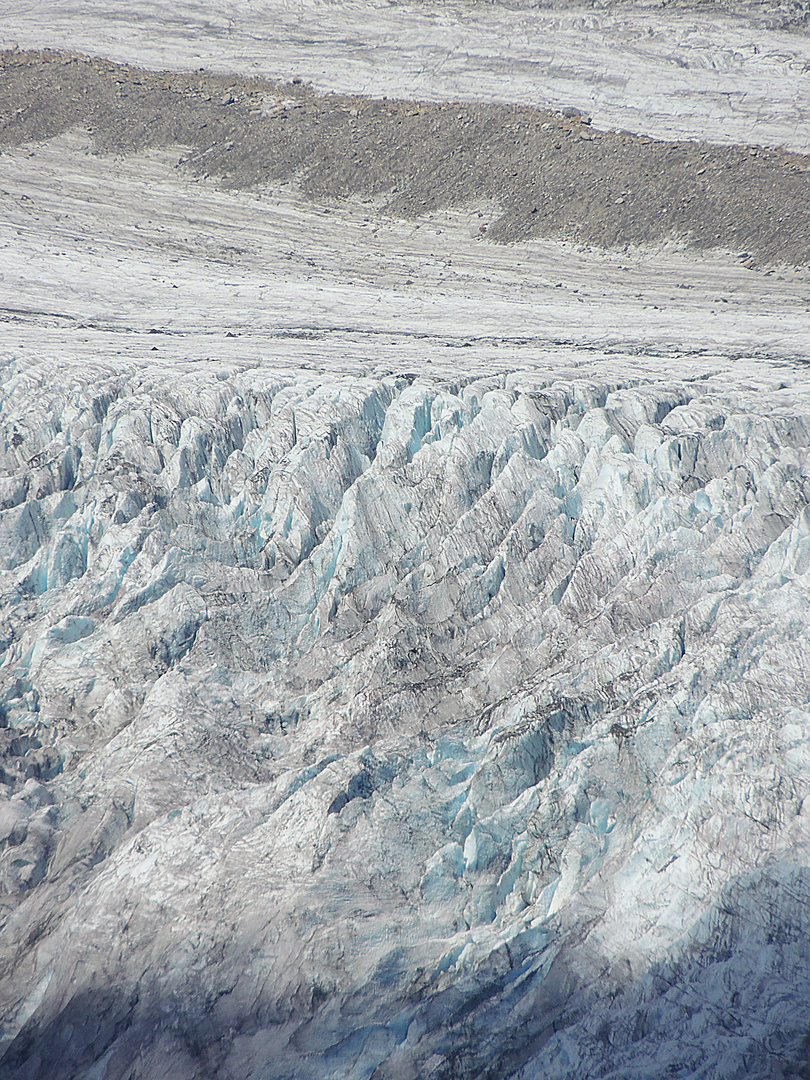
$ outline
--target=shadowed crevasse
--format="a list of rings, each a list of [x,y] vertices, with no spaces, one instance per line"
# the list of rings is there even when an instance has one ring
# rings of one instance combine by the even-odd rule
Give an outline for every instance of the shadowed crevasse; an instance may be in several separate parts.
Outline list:
[[[714,908],[670,952],[637,978],[628,963],[601,970],[598,947],[590,958],[591,972],[583,973],[580,961],[572,967],[565,945],[548,964],[542,954],[506,955],[471,982],[436,992],[429,988],[401,991],[403,974],[381,968],[366,985],[342,995],[336,1027],[332,995],[323,991],[289,1004],[283,1022],[257,1009],[233,1014],[226,1025],[216,1017],[211,1000],[162,996],[160,982],[147,972],[141,987],[127,992],[100,979],[98,986],[71,999],[61,1012],[44,1022],[31,1019],[0,1059],[1,1080],[63,1080],[86,1075],[103,1060],[107,1075],[136,1080],[201,1080],[205,1078],[299,1080],[330,1075],[352,1040],[361,1048],[377,1037],[379,1063],[366,1073],[376,1080],[428,1075],[437,1080],[526,1080],[553,1075],[690,1077],[698,1067],[726,1080],[805,1080],[810,1074],[807,1057],[810,1016],[810,923],[806,898],[810,871],[790,863],[777,863],[728,883]],[[317,1050],[240,1060],[240,1045],[271,1043],[273,1025],[284,1029],[284,1040],[306,1046],[320,1026],[325,1029]],[[700,1040],[691,1044],[674,1034],[700,1014]],[[408,1030],[426,1032],[412,1047]]]

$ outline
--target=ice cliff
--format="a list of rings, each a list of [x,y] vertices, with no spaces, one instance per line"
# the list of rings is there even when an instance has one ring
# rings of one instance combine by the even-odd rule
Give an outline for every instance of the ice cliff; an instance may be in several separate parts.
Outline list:
[[[810,397],[797,391],[724,380],[563,382],[531,372],[450,382],[408,375],[368,380],[199,365],[121,370],[14,361],[0,369],[0,883],[0,1077],[24,1080],[435,1080],[669,1077],[806,1078],[810,1053]]]

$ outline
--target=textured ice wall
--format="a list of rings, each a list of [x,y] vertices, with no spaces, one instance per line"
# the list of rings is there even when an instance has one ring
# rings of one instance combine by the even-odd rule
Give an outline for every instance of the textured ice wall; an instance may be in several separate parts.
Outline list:
[[[0,690],[2,713],[0,1000],[3,1008],[2,1078],[307,1078],[804,1077],[810,1016],[809,738],[810,404],[801,392],[699,380],[642,384],[549,381],[524,373],[451,383],[408,376],[363,381],[154,367],[137,374],[11,362],[0,374]]]

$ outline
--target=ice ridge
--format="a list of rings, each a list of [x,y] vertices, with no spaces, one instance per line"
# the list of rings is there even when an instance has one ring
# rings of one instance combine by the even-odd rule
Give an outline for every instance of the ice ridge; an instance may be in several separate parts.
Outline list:
[[[556,381],[529,371],[453,382],[408,375],[366,379],[276,374],[266,368],[69,368],[12,361],[0,371],[0,987],[0,1077],[354,1080],[611,1077],[804,1077],[810,1024],[810,655],[810,403],[800,391],[723,381]]]

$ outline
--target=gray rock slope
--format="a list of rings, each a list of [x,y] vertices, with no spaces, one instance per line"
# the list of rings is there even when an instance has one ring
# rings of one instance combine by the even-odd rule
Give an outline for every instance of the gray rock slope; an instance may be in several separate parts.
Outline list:
[[[810,713],[810,400],[805,392],[730,381],[561,383],[529,373],[447,382],[422,378],[328,379],[203,366],[132,371],[11,362],[0,371],[0,693],[2,697],[0,1077],[24,1080],[324,1080],[605,1077],[797,1078],[810,1076]]]

